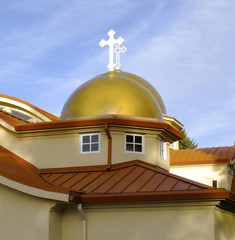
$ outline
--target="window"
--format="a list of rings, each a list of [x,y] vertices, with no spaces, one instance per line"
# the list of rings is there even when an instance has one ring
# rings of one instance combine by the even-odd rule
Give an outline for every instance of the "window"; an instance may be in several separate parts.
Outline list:
[[[98,133],[93,133],[91,134],[81,134],[81,153],[96,153],[100,151],[100,134]]]
[[[144,136],[142,135],[137,134],[133,134],[127,133],[125,136],[125,151],[129,153],[144,153]]]
[[[160,157],[166,160],[166,142],[165,142],[162,140],[160,140]]]

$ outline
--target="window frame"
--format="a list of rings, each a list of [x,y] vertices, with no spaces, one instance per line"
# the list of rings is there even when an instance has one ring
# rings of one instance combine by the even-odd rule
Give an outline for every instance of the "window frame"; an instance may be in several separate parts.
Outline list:
[[[166,142],[165,141],[161,139],[160,142],[159,149],[160,147],[160,157],[165,160],[167,160],[167,153]]]
[[[98,132],[95,132],[91,133],[81,133],[80,136],[80,153],[83,154],[88,154],[99,153],[100,151],[100,133]],[[94,144],[98,144],[98,150],[92,151],[91,148],[92,143]],[[98,142],[92,142],[91,140],[92,136],[93,136],[96,135],[98,136]],[[83,147],[84,145],[88,145],[90,146],[90,150],[88,151],[83,151]],[[83,138],[84,137],[86,136],[89,136],[90,138],[89,143],[83,142],[84,141]]]
[[[138,154],[144,154],[145,152],[145,136],[144,134],[132,133],[125,133],[125,142],[124,146],[125,150],[125,153]],[[141,137],[142,141],[142,143],[139,143],[141,144],[135,142],[135,136],[137,136]],[[136,145],[140,145],[142,146],[142,150],[141,152],[137,151],[134,150]],[[133,144],[133,151],[131,151],[127,150],[127,144],[130,143],[128,144]],[[133,143],[130,142],[127,142],[127,138],[128,134],[129,136],[133,136],[133,140],[134,140]]]

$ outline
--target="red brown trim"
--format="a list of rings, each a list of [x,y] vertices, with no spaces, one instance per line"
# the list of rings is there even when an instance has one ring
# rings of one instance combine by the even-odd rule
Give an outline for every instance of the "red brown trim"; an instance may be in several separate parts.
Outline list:
[[[184,136],[181,132],[177,130],[168,124],[163,122],[138,120],[128,119],[119,118],[116,116],[111,116],[104,118],[85,119],[87,120],[81,119],[64,121],[48,122],[29,124],[25,125],[15,126],[15,130],[18,131],[38,130],[47,129],[64,128],[75,127],[86,126],[97,125],[112,124],[125,125],[142,127],[155,128],[161,129],[166,131],[172,134],[176,137],[180,139]]]
[[[217,200],[225,199],[230,197],[230,192],[224,189],[213,189],[211,190],[205,189],[203,190],[180,191],[168,192],[160,192],[140,193],[136,194],[131,193],[109,194],[88,194],[76,193],[70,192],[69,201],[75,203],[98,203],[131,202],[154,201],[167,201],[190,200],[214,200],[219,199]]]
[[[105,131],[108,138],[108,158],[107,169],[110,169],[111,168],[111,164],[112,150],[112,138],[108,128],[108,124],[103,125],[105,126]]]
[[[53,121],[55,121],[59,120],[59,117],[56,116],[39,108],[23,100],[17,98],[2,94],[0,94],[0,97],[6,98],[12,100],[13,100],[20,103],[24,104],[30,107],[43,115]]]
[[[15,116],[11,114],[4,111],[0,110],[0,118],[6,122],[13,126],[16,126],[20,124],[28,124],[28,121],[25,120],[21,118]]]

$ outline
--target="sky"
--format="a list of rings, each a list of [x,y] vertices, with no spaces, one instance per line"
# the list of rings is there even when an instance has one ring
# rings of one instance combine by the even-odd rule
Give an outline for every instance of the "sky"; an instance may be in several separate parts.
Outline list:
[[[72,92],[83,83],[100,74],[107,72],[108,56],[108,47],[102,48],[98,45],[101,39],[108,39],[107,32],[111,29],[116,30],[116,37],[124,37],[127,51],[121,55],[121,70],[136,74],[147,80],[157,89],[165,104],[168,115],[174,117],[183,124],[189,136],[201,147],[232,146],[235,141],[235,16],[235,0],[81,0],[0,0],[0,93],[19,98],[47,111],[59,116],[65,102]]]

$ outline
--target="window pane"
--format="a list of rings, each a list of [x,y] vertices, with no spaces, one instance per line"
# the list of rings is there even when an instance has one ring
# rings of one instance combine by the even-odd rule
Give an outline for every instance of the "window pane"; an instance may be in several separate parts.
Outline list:
[[[91,142],[98,142],[98,135],[92,135],[91,138]]]
[[[98,151],[98,143],[94,144],[91,144],[91,151]]]
[[[126,142],[130,142],[133,143],[133,136],[129,135],[126,135]]]
[[[90,150],[90,144],[84,144],[82,147],[82,151],[85,152],[89,152]]]
[[[135,152],[142,152],[142,145],[135,145]]]
[[[135,136],[135,143],[142,143],[142,136]]]
[[[133,151],[133,144],[126,144],[126,151]]]
[[[82,139],[83,143],[90,143],[90,136],[83,136]]]

